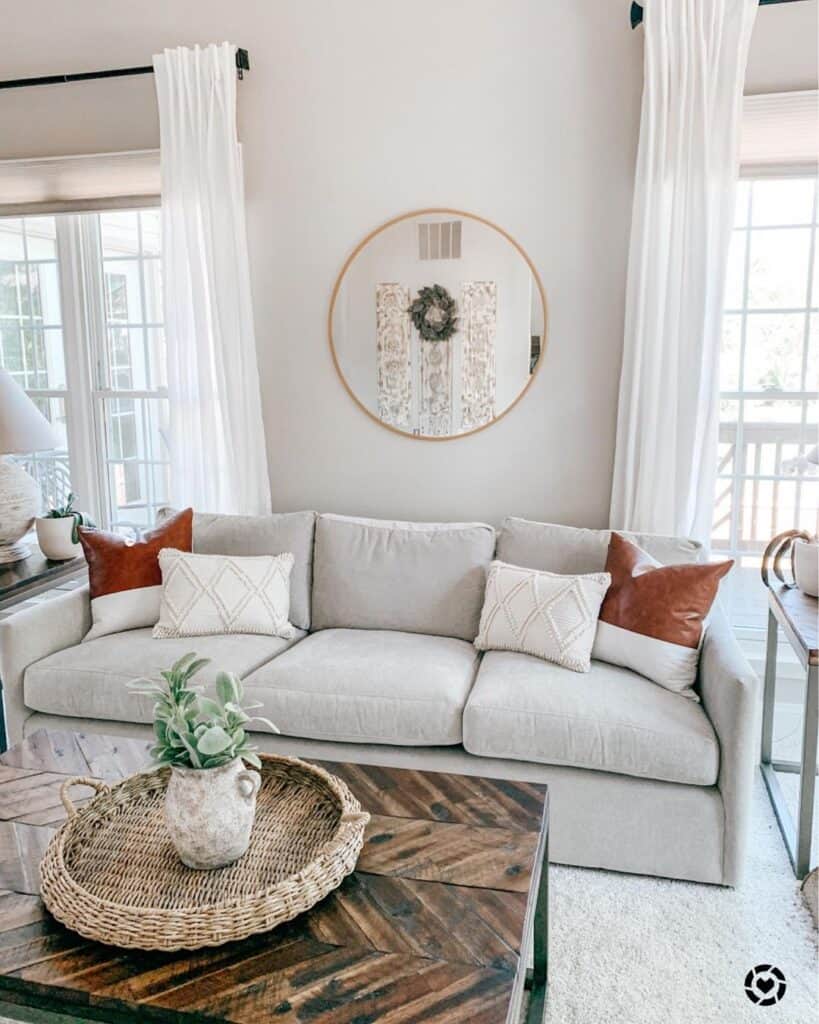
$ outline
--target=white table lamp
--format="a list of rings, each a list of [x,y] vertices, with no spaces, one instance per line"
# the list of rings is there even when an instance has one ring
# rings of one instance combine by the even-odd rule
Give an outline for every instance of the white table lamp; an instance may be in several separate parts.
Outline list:
[[[13,379],[7,371],[0,369],[0,564],[12,563],[26,558],[31,551],[21,540],[31,527],[40,505],[40,487],[21,465],[6,456],[56,448],[57,443],[52,427],[32,401]]]

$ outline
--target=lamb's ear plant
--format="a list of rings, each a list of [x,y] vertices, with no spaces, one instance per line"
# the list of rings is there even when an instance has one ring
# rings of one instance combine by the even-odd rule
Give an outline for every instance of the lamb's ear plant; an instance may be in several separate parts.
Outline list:
[[[261,764],[256,747],[249,742],[245,727],[252,721],[262,722],[275,732],[280,730],[268,719],[247,714],[263,705],[256,703],[242,705],[243,691],[241,680],[234,673],[220,672],[216,678],[215,698],[203,696],[201,686],[191,686],[191,678],[210,661],[190,652],[174,663],[170,669],[160,673],[162,681],[139,679],[130,684],[133,692],[154,697],[154,731],[156,742],[150,753],[157,764],[201,769],[216,768],[238,757],[258,768]]]
[[[95,527],[96,524],[89,517],[74,509],[73,506],[76,496],[73,492],[70,492],[64,505],[59,506],[55,506],[49,509],[44,518],[73,518],[74,522],[72,528],[71,541],[75,544],[79,543],[79,534],[78,530],[80,526]]]

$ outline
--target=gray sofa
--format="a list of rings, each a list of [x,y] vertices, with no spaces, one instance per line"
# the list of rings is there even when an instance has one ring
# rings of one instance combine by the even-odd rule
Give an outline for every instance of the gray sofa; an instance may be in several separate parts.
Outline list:
[[[260,701],[283,735],[257,734],[262,749],[316,757],[548,782],[552,806],[551,857],[556,862],[730,885],[738,883],[744,858],[754,763],[756,681],[719,607],[713,613],[702,647],[697,702],[679,696],[627,670],[596,661],[585,676],[516,652],[489,652],[481,657],[471,643],[477,634],[487,568],[492,558],[560,573],[601,571],[610,534],[509,518],[497,534],[485,524],[411,524],[301,513],[260,517],[196,515],[194,523],[194,551],[243,555],[292,551],[291,619],[299,634],[292,640],[246,635],[154,640],[145,628],[81,643],[91,621],[87,589],[76,590],[0,621],[0,666],[10,743],[43,726],[148,737],[152,704],[124,685],[138,675],[152,675],[191,649],[213,660],[198,678],[210,686],[218,668],[241,674],[248,698]],[[636,534],[636,542],[663,563],[698,560],[701,548],[691,541]]]

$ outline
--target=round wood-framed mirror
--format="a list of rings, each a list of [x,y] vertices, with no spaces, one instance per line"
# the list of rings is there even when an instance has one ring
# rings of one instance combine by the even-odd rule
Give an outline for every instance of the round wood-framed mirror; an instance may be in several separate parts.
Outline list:
[[[381,425],[407,437],[428,440],[447,440],[470,435],[497,422],[523,398],[544,360],[547,334],[547,302],[541,279],[526,252],[507,232],[483,217],[451,208],[431,208],[409,212],[386,222],[367,235],[346,259],[333,288],[328,317],[328,334],[333,361],[346,390],[363,411]]]

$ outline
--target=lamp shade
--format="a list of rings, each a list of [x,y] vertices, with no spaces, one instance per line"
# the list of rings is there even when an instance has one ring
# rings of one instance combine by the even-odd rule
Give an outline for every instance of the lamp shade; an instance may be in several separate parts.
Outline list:
[[[50,424],[27,395],[14,380],[7,371],[0,369],[0,454],[15,454],[57,448],[57,440]]]

